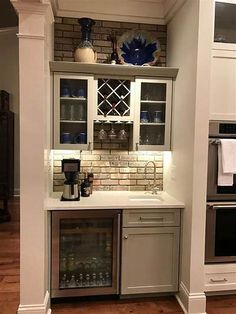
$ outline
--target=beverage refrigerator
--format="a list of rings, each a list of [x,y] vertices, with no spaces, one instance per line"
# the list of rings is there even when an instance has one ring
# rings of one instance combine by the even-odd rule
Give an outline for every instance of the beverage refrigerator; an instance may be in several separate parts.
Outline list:
[[[66,297],[117,294],[119,293],[120,237],[120,210],[89,210],[64,210],[52,211],[51,268],[51,298]]]

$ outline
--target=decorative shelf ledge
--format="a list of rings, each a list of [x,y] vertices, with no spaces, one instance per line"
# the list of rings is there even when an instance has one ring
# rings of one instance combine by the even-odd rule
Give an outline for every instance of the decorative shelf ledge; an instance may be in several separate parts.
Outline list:
[[[178,68],[162,67],[151,66],[119,65],[104,64],[94,63],[94,64],[74,62],[54,61],[50,61],[50,70],[54,72],[61,72],[82,73],[95,74],[99,75],[118,76],[126,76],[133,77],[131,76],[153,77],[176,78],[178,72]]]

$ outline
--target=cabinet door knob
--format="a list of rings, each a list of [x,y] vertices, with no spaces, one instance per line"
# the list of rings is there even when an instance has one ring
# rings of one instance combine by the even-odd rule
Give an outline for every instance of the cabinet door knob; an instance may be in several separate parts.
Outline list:
[[[125,234],[124,239],[128,239],[128,235],[126,235]]]

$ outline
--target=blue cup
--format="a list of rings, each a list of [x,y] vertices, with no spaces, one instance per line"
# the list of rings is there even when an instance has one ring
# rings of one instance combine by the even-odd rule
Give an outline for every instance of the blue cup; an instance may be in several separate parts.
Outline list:
[[[82,133],[84,132],[80,133],[75,137],[74,141],[77,143],[82,144],[86,144],[87,142],[87,137],[86,133]]]
[[[73,95],[74,97],[83,98],[85,97],[85,90],[81,88],[79,89],[77,89],[73,91]]]
[[[60,96],[63,97],[70,97],[70,89],[67,87],[62,87],[61,90]]]
[[[150,122],[150,118],[149,113],[148,111],[141,111],[140,116],[140,122],[142,123],[146,123]]]
[[[72,137],[71,133],[67,132],[63,132],[62,134],[61,132],[60,142],[64,144],[71,144],[72,142]]]

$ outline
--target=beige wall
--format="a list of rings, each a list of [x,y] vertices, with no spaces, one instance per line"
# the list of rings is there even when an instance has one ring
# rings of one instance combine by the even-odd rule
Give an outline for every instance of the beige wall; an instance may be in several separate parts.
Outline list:
[[[18,66],[19,55],[18,40],[16,34],[18,29],[14,28],[9,29],[0,29],[0,85],[0,90],[6,90],[10,95],[10,110],[15,113],[15,143],[14,152],[15,156],[14,167],[15,165],[14,174],[14,186],[15,194],[19,194],[19,64]]]

